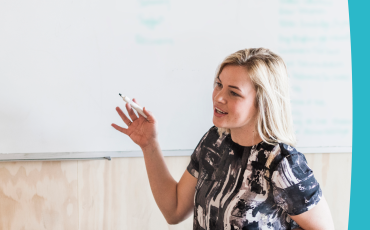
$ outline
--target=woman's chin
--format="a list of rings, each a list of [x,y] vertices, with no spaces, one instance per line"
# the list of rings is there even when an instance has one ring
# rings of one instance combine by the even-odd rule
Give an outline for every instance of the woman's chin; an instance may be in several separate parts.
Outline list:
[[[217,117],[216,120],[214,117],[213,122],[214,126],[218,127],[219,128],[226,128],[225,124],[222,123],[224,122],[221,122],[217,121]]]

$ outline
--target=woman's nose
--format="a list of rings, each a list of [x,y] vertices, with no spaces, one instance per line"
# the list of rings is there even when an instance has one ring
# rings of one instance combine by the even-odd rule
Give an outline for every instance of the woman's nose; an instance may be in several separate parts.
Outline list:
[[[217,92],[214,98],[215,102],[224,103],[225,103],[226,100],[225,99],[223,91],[222,90],[218,92]]]

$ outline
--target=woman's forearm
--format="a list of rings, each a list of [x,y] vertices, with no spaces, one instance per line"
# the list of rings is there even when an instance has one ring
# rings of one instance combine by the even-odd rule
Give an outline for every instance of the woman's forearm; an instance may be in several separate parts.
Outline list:
[[[165,163],[163,155],[160,148],[159,144],[156,140],[155,142],[148,146],[142,149],[144,157],[147,173],[151,189],[155,200],[158,206],[168,223],[172,224],[176,222],[176,217],[173,215],[176,213],[177,203],[177,183],[171,175]]]

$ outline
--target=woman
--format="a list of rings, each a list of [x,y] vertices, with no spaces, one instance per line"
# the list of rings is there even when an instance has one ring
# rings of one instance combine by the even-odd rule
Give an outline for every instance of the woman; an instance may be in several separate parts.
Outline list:
[[[156,121],[152,114],[144,108],[148,120],[141,116],[137,117],[128,103],[126,107],[132,123],[117,106],[117,112],[128,126],[127,130],[112,123],[114,128],[126,134],[142,149],[151,188],[157,204],[169,224],[176,224],[184,220],[194,211],[194,229],[334,229],[331,214],[320,187],[307,164],[305,157],[293,147],[295,143],[291,114],[287,72],[283,60],[267,48],[241,50],[228,56],[220,65],[215,78],[215,85],[212,97],[214,106],[213,127],[203,136],[191,157],[189,165],[178,183],[171,176],[166,166],[157,140]]]

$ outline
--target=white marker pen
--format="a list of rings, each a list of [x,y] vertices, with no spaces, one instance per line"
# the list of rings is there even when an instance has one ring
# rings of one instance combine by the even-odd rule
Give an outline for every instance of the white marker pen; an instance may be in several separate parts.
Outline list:
[[[120,93],[118,94],[122,97],[124,101],[128,103],[139,113],[144,117],[146,118],[148,117],[144,114],[143,110],[144,109],[135,103],[136,102],[131,101],[131,99],[126,96],[122,96]]]

